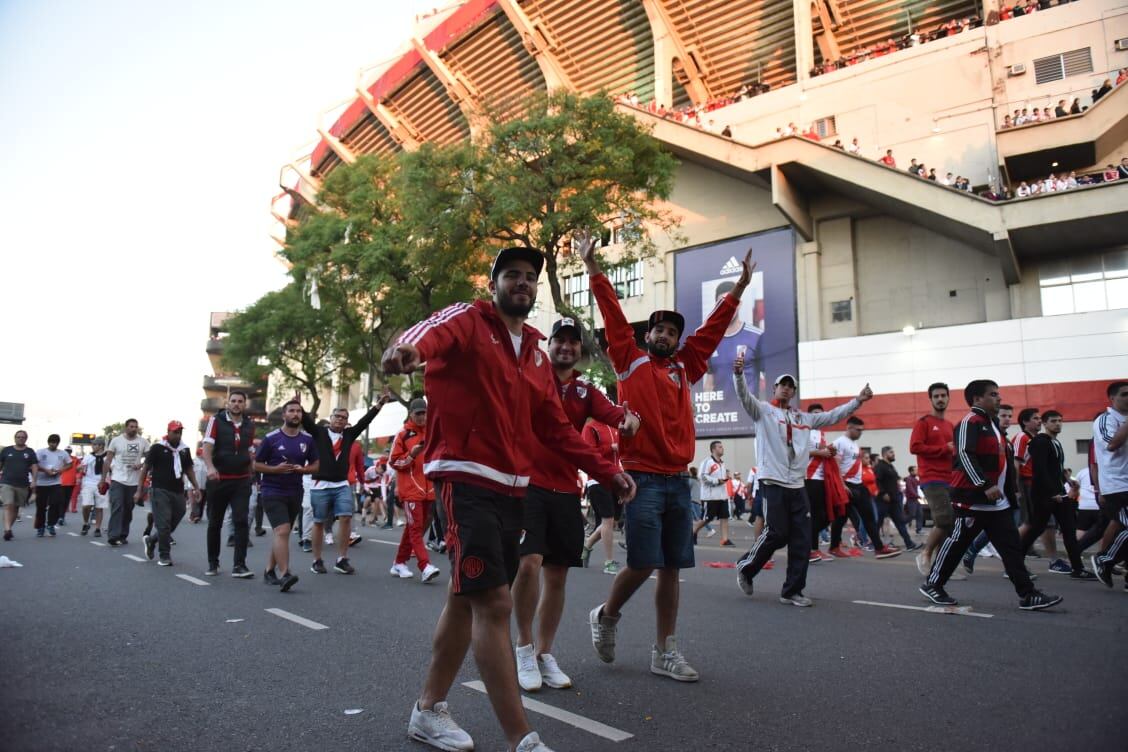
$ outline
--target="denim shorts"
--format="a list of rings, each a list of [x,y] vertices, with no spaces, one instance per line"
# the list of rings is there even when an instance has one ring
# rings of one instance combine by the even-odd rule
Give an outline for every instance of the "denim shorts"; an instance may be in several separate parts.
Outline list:
[[[639,472],[630,472],[637,485],[636,497],[624,508],[628,568],[637,569],[666,568],[682,569],[695,567],[692,533],[693,514],[688,476],[667,475]]]
[[[312,489],[310,497],[313,517],[316,522],[324,523],[335,518],[350,517],[354,514],[354,499],[351,487],[347,485],[318,489]]]

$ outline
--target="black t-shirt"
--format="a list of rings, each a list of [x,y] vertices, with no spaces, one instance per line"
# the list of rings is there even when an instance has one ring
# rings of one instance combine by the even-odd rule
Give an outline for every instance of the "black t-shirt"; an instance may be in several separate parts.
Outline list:
[[[181,474],[177,476],[174,469],[174,451],[168,446],[159,443],[151,446],[146,456],[145,463],[151,475],[153,488],[175,492],[184,492],[184,477],[193,472],[193,461],[188,447],[181,445],[179,449],[181,465]]]
[[[29,487],[30,483],[29,479],[31,466],[37,463],[37,456],[35,450],[30,447],[18,449],[14,446],[9,446],[0,451],[0,462],[3,466],[2,474],[0,474],[0,484],[22,487]]]

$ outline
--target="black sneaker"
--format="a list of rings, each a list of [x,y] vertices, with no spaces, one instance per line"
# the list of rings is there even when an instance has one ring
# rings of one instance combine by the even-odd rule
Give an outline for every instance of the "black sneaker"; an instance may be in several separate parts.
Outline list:
[[[257,528],[256,527],[255,532],[256,537],[263,537],[266,533],[265,529],[261,528]]]
[[[158,566],[167,567],[172,565],[172,561],[168,558],[160,558],[158,562]]]
[[[327,571],[321,559],[317,559],[312,563],[310,568],[311,572],[318,574],[325,574]]]
[[[1035,590],[1021,599],[1019,607],[1022,610],[1043,610],[1054,606],[1061,602],[1063,598],[1059,596],[1052,596]]]
[[[3,538],[6,541],[11,541],[13,538],[13,534],[11,530],[6,530],[8,531],[4,531]]]
[[[1079,581],[1097,581],[1095,574],[1088,570],[1083,569],[1070,572],[1070,578]]]
[[[208,569],[204,572],[205,576],[218,576],[220,572],[220,568],[218,563],[210,563]]]
[[[974,572],[975,558],[970,557],[965,555],[962,559],[962,564],[963,568],[968,575],[972,575]]]
[[[280,592],[287,592],[298,582],[299,578],[295,575],[291,573],[285,573],[280,580]]]
[[[149,560],[153,560],[155,557],[155,551],[157,542],[155,538],[147,534],[142,538],[146,556]]]
[[[1093,555],[1090,559],[1093,574],[1096,578],[1107,587],[1111,588],[1114,586],[1111,568],[1101,563],[1098,555]]]
[[[102,537],[102,532],[100,528],[95,528],[94,533],[94,537]]]
[[[234,566],[230,575],[234,578],[249,579],[254,577],[254,573],[242,564]]]
[[[334,571],[343,574],[350,575],[355,573],[355,569],[350,564],[347,558],[343,558],[338,560],[334,566]]]
[[[958,605],[958,601],[948,595],[944,589],[937,585],[930,585],[926,583],[919,588],[919,592],[935,604],[945,606],[951,606]]]
[[[363,541],[363,537],[357,534],[350,535],[349,547],[353,547],[357,545]]]
[[[87,535],[90,529],[90,525],[88,524],[84,524],[81,529],[80,534],[80,535],[85,536]]]
[[[110,538],[107,542],[109,546],[113,547],[117,547],[124,544],[118,539],[114,538]]]
[[[273,569],[265,571],[263,578],[264,584],[275,586],[279,586],[280,581],[277,575]]]

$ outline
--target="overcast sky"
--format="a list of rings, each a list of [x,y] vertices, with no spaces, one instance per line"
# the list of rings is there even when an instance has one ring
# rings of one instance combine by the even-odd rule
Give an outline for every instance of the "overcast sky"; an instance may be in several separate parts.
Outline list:
[[[323,2],[211,0],[188,3],[62,0],[0,0],[0,137],[4,166],[0,192],[0,297],[6,322],[0,372],[0,401],[25,403],[31,445],[44,447],[47,433],[98,432],[109,423],[136,416],[147,434],[159,437],[170,418],[185,422],[187,438],[196,438],[203,376],[211,370],[205,352],[209,312],[241,308],[285,283],[284,270],[274,256],[269,201],[278,192],[279,167],[314,139],[318,114],[352,93],[358,70],[389,57],[409,39],[416,13],[444,3],[437,1],[348,0]],[[16,427],[0,425],[0,445],[9,443]]]

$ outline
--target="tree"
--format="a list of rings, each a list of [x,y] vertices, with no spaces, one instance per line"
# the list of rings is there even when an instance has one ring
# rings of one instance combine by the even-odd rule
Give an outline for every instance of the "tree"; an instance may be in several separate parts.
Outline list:
[[[351,374],[347,366],[334,352],[333,321],[326,311],[313,308],[305,299],[299,284],[291,283],[282,289],[265,295],[248,308],[234,315],[225,322],[228,333],[222,358],[224,366],[252,380],[260,379],[273,372],[281,379],[281,386],[304,390],[312,400],[311,414],[317,415],[321,403],[320,388],[330,385],[334,374],[347,379]]]

